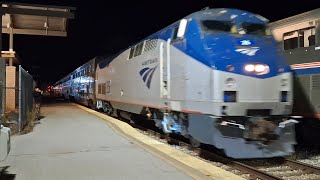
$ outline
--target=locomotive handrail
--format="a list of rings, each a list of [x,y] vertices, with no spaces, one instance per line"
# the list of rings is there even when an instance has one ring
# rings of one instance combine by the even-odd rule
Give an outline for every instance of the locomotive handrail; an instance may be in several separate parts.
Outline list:
[[[163,90],[163,42],[161,42],[160,45],[160,57],[159,55],[160,63],[160,98],[163,98],[163,93],[164,95]]]
[[[171,40],[170,37],[167,41],[167,98],[170,99],[171,97],[171,77],[170,68],[171,70],[170,65],[171,61],[170,56],[170,48]]]
[[[286,127],[287,124],[291,124],[291,123],[295,124],[299,122],[293,119],[289,119],[289,120],[284,121],[278,124],[280,125],[278,127],[282,128]]]
[[[243,125],[231,122],[226,121],[222,121],[220,124],[220,125],[225,126],[237,126],[241,129],[245,130],[245,127]]]

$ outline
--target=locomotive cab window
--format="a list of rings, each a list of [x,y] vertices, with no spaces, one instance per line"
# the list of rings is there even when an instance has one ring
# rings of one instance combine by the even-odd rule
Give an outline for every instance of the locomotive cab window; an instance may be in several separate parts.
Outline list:
[[[173,41],[177,39],[178,27],[175,27],[173,30],[172,41],[173,39]]]

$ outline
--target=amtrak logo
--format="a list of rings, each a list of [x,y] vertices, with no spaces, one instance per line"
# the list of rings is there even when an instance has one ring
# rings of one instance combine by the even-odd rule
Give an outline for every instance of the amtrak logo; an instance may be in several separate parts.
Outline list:
[[[254,56],[259,49],[259,47],[252,47],[248,48],[243,48],[237,49],[234,51],[250,56]]]
[[[157,66],[153,68],[151,68],[147,67],[141,70],[140,71],[139,73],[142,78],[142,79],[146,84],[146,85],[150,90],[151,81],[154,73],[157,67]]]
[[[248,46],[246,45],[251,45],[253,43],[249,40],[242,40],[240,41],[241,45]]]

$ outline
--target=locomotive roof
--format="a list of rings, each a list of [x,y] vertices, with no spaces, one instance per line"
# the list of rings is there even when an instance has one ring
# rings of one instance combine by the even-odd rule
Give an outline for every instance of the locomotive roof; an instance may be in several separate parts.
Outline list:
[[[225,8],[219,8],[215,9],[208,9],[196,12],[189,15],[184,18],[188,18],[205,19],[228,20],[232,20],[231,21],[238,19],[239,19],[242,21],[247,21],[259,23],[265,23],[269,21],[269,20],[264,17],[261,16],[254,13],[242,10],[237,9]]]
[[[188,19],[192,18],[193,19],[209,19],[224,20],[224,21],[228,20],[232,21],[236,20],[243,21],[247,21],[255,23],[267,23],[269,20],[257,14],[242,10],[237,9],[223,8],[218,8],[214,9],[206,9],[196,12],[182,18]],[[108,63],[113,60],[112,59],[116,57],[126,50],[134,46],[140,42],[148,39],[152,39],[154,38],[161,32],[176,25],[182,19],[179,19],[170,25],[165,27],[158,31],[154,33],[126,48],[111,56],[107,57],[108,56],[97,57],[98,61],[97,64],[104,63]]]

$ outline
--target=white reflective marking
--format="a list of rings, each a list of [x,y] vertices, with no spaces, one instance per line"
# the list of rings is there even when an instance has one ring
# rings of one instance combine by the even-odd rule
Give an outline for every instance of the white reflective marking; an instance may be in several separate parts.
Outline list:
[[[234,51],[250,56],[254,56],[259,49],[259,47],[253,47],[249,48],[243,48],[237,49]]]
[[[241,43],[241,45],[251,45],[252,44],[250,40],[244,40],[240,41]]]
[[[290,116],[293,118],[304,118],[301,116]]]
[[[231,125],[238,126],[239,128],[244,130],[245,128],[243,125],[235,123],[224,121],[223,121],[219,124],[224,126]]]
[[[287,124],[294,123],[298,123],[298,121],[292,119],[288,119],[290,120],[287,120],[278,124],[280,125],[277,127],[284,128]]]
[[[232,15],[231,14],[230,19],[234,19],[239,16],[237,15]]]

